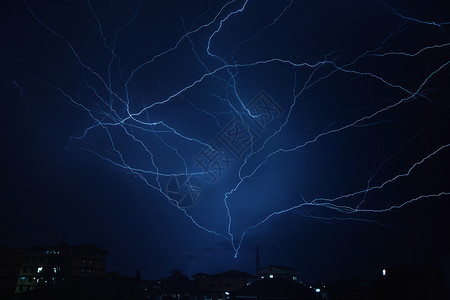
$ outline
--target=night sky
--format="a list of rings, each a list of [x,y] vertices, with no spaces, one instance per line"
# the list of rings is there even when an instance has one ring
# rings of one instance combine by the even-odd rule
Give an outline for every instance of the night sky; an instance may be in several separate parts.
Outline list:
[[[152,1],[5,1],[0,9],[1,53],[1,178],[0,245],[14,247],[53,245],[62,239],[69,244],[94,244],[109,251],[107,270],[133,276],[139,267],[144,278],[153,279],[168,275],[175,267],[188,275],[203,272],[212,274],[232,269],[255,273],[255,246],[260,249],[261,265],[277,264],[299,269],[303,280],[376,278],[383,269],[399,264],[437,266],[450,274],[450,131],[450,17],[444,1],[241,1]]]

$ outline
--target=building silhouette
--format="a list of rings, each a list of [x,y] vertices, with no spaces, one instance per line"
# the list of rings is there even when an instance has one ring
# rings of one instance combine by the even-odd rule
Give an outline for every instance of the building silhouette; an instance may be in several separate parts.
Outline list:
[[[14,293],[17,283],[17,279],[21,266],[24,256],[24,251],[21,249],[17,249],[2,247],[0,247],[0,298],[2,298],[2,295],[8,295]]]
[[[297,270],[287,267],[280,266],[274,265],[269,265],[258,270],[258,277],[262,279],[266,279],[283,278],[290,279],[296,281],[300,281],[300,274]]]
[[[36,288],[53,284],[70,282],[84,278],[100,278],[104,276],[107,251],[99,247],[91,245],[82,245],[70,246],[63,242],[59,242],[56,246],[40,247],[32,247],[23,249],[24,253],[23,258],[18,275],[15,292],[20,293],[36,289]]]

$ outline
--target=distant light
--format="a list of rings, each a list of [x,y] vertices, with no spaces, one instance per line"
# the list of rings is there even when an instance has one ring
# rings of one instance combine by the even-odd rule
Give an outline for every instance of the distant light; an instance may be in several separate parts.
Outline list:
[[[320,293],[321,291],[321,289],[320,288],[316,288],[315,291],[315,292]]]
[[[43,269],[43,267],[38,267],[37,272],[37,273],[41,273]]]
[[[261,279],[264,279],[264,276],[261,276]]]
[[[57,268],[55,266],[53,269],[54,273],[57,273]]]
[[[229,296],[230,294],[230,293],[226,291],[225,294],[225,295]]]
[[[383,274],[381,275],[386,276],[387,273],[385,268],[384,270],[383,268],[382,273]]]
[[[270,273],[269,278],[274,278],[274,275],[271,274]]]
[[[297,279],[297,277],[295,276],[293,276],[293,280],[296,281]]]

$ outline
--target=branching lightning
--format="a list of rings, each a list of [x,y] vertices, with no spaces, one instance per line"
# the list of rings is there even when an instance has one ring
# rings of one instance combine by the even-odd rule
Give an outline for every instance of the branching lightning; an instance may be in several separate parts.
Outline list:
[[[90,0],[84,5],[94,21],[100,42],[108,55],[103,73],[91,65],[70,39],[46,23],[26,0],[21,1],[31,17],[54,38],[64,42],[84,74],[84,92],[75,93],[37,74],[32,76],[38,81],[51,88],[78,109],[85,112],[91,123],[80,131],[80,135],[71,139],[71,144],[89,152],[120,170],[131,175],[169,201],[197,227],[206,232],[228,240],[236,258],[248,233],[275,217],[294,212],[301,216],[327,222],[342,221],[367,222],[399,230],[395,227],[375,220],[377,215],[401,209],[416,202],[434,198],[448,202],[450,190],[438,190],[412,195],[395,195],[395,200],[374,202],[370,196],[386,189],[390,186],[403,183],[416,173],[423,172],[422,167],[450,154],[450,142],[437,145],[421,153],[420,157],[409,161],[407,166],[393,168],[386,174],[384,167],[398,158],[407,146],[414,143],[421,131],[405,138],[398,147],[378,161],[364,162],[373,167],[365,183],[352,191],[344,191],[332,197],[320,196],[304,199],[301,190],[295,190],[299,197],[287,201],[283,208],[266,212],[264,217],[243,228],[235,228],[233,202],[252,181],[265,180],[271,176],[282,178],[279,171],[272,171],[271,166],[278,163],[287,169],[293,167],[282,159],[287,156],[299,159],[301,152],[330,139],[342,140],[354,130],[397,125],[391,118],[393,111],[421,100],[448,110],[449,105],[428,95],[429,89],[435,88],[432,82],[447,72],[450,66],[450,44],[447,34],[450,22],[426,21],[404,15],[385,2],[385,10],[401,24],[377,41],[377,45],[355,54],[349,47],[326,49],[322,58],[289,57],[285,55],[264,57],[255,54],[253,59],[239,56],[239,52],[253,42],[263,38],[266,32],[281,30],[282,23],[296,7],[295,1],[286,1],[250,36],[231,42],[225,54],[219,45],[228,43],[229,26],[244,26],[247,13],[254,9],[255,1],[227,1],[218,6],[210,4],[194,21],[185,20],[184,13],[173,8],[181,25],[166,20],[165,26],[178,34],[164,50],[148,54],[148,58],[132,66],[126,64],[127,58],[119,49],[124,33],[138,20],[145,17],[141,11],[145,3],[138,2],[131,17],[108,35],[107,26],[96,9],[95,1]],[[357,109],[346,110],[310,136],[293,133],[296,115],[308,93],[313,93],[321,84],[337,77],[351,81],[356,78],[378,85],[392,95],[387,99],[378,99],[378,103],[360,105]],[[269,108],[271,123],[258,131],[254,125],[265,117],[262,110],[254,110],[248,98],[248,89],[242,82],[242,73],[259,72],[262,68],[281,70],[291,78],[290,87],[280,86],[278,91],[266,90],[267,94],[278,101],[280,108]],[[172,178],[182,178],[195,205],[200,195],[211,190],[220,191],[227,223],[224,228],[202,223],[201,218],[172,193],[170,186]],[[411,81],[385,75],[378,68],[367,70],[375,59],[379,65],[383,60],[407,62],[422,57],[428,58],[438,52],[445,53],[444,57],[429,62],[429,72]],[[391,46],[402,32],[407,30],[410,22],[442,32],[445,40],[412,48],[399,49]],[[179,52],[189,58],[195,67],[192,73],[183,71],[183,80],[176,84],[164,86],[177,63]],[[239,139],[243,150],[233,156],[225,146],[217,147],[211,140],[229,138],[238,132],[249,139],[246,148],[242,146],[247,140]],[[187,118],[174,120],[168,113],[174,113],[178,108],[177,115],[184,114],[204,118],[199,128],[216,127],[215,135],[205,128],[205,133],[188,130]],[[140,97],[136,91],[146,77],[145,72],[158,73],[158,81],[153,90]],[[199,152],[214,157],[216,164],[201,168],[192,161]],[[321,208],[335,215],[320,215],[307,211],[312,208]],[[21,95],[27,98],[27,89],[14,81]],[[227,180],[224,184],[217,178],[226,172]],[[265,86],[256,86],[256,91],[265,90]],[[95,144],[99,137],[107,142]],[[290,135],[288,143],[282,137]],[[286,189],[295,188],[287,183]]]

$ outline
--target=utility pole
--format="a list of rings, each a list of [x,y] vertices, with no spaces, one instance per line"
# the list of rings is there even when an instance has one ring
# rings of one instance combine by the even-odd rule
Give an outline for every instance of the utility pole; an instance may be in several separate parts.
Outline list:
[[[258,277],[259,266],[260,262],[259,249],[257,245],[256,248],[256,274]]]

